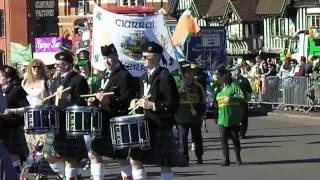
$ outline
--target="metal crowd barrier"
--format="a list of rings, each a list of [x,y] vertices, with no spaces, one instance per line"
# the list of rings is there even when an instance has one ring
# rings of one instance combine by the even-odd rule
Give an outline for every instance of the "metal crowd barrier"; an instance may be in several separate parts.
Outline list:
[[[290,106],[310,108],[306,112],[310,111],[314,107],[320,107],[320,81],[311,82],[310,78],[306,77],[294,77],[282,78],[275,76],[271,76],[267,77],[253,78],[248,78],[251,83],[253,90],[250,103],[268,104],[277,105],[276,110],[282,106]],[[307,97],[305,92],[312,86],[313,83],[315,90],[315,104]]]

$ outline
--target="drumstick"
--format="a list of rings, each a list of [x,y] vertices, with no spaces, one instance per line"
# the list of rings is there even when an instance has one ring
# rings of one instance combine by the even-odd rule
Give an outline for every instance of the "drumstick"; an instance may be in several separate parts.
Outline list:
[[[128,113],[130,115],[134,113],[134,112],[140,107],[136,104],[134,108]],[[149,95],[143,98],[140,99],[145,99],[146,100],[150,98],[151,97],[150,93]]]
[[[44,102],[56,96],[57,94],[58,93],[54,93],[54,94],[47,97],[43,99],[42,98],[42,102]],[[61,93],[65,92],[66,91],[71,89],[71,87],[69,87],[67,88],[62,90]]]
[[[86,97],[92,97],[96,96],[96,93],[92,94],[82,95],[79,96],[83,98]],[[101,94],[105,95],[112,95],[115,93],[113,92],[108,92],[104,93]]]

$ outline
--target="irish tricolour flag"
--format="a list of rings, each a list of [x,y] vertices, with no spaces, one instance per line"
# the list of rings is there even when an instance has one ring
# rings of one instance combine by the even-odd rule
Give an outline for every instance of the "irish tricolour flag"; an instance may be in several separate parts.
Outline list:
[[[200,28],[197,23],[197,18],[193,16],[192,10],[189,8],[184,11],[180,17],[176,26],[176,29],[174,33],[173,32],[172,41],[174,46],[183,46],[184,43],[191,37],[192,33],[196,33],[200,31]]]

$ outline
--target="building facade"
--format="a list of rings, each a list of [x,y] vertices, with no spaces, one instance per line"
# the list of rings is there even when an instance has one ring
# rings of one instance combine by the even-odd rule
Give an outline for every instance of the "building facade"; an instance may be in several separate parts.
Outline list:
[[[53,35],[57,35],[57,4],[55,0],[4,0],[0,2],[0,64],[10,64],[10,42],[13,42],[25,45],[31,44],[34,38]]]
[[[237,1],[229,1],[224,13],[223,20],[224,24],[227,30],[227,54],[230,60],[241,62],[243,60],[249,60],[257,56],[259,51],[262,47],[263,43],[262,18],[258,17],[253,10],[255,10],[258,4],[259,0],[239,0]]]
[[[2,64],[6,64],[10,63],[10,42],[15,42],[23,44],[27,44],[28,42],[29,37],[27,33],[26,34],[27,28],[27,5],[26,1],[20,0],[3,0],[5,1],[0,1],[0,56],[1,60],[0,63]]]

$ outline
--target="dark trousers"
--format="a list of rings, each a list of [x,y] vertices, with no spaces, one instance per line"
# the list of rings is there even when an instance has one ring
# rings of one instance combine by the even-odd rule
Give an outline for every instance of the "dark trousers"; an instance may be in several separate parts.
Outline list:
[[[223,152],[223,156],[225,161],[230,162],[229,152],[228,139],[229,138],[231,138],[233,142],[234,146],[235,153],[236,155],[237,161],[241,161],[240,153],[241,147],[240,148],[239,130],[239,126],[223,127],[225,126],[219,125],[219,129],[221,138],[221,144]]]
[[[248,103],[242,103],[241,106],[242,104],[243,113],[243,117],[240,128],[240,136],[245,136],[247,132],[248,128]]]
[[[178,127],[179,135],[179,142],[180,146],[183,146],[183,153],[186,159],[189,160],[188,147],[188,139],[189,129],[191,129],[192,137],[192,139],[195,144],[195,156],[196,154],[197,158],[201,158],[203,154],[203,141],[201,128],[202,124],[178,124],[177,127]]]

